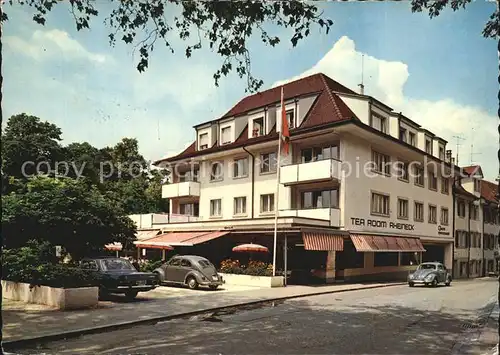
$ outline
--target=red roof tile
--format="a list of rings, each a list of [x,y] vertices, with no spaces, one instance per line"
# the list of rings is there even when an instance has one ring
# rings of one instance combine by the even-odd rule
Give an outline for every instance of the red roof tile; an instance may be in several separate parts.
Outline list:
[[[321,73],[319,73],[284,84],[284,99],[287,100],[300,96],[323,91],[327,88],[333,91],[355,94],[357,93],[344,86]],[[280,102],[281,98],[281,86],[248,96],[239,101],[236,105],[227,112],[222,118],[239,115],[248,112],[248,111]]]
[[[319,94],[312,107],[299,127],[290,131],[293,134],[295,132],[299,133],[301,129],[314,127],[336,122],[352,119],[358,119],[355,115],[335,92],[357,95],[356,93],[323,74],[315,74],[308,77],[293,81],[284,85],[284,95],[286,100],[309,94]],[[158,164],[163,161],[174,161],[217,151],[240,147],[248,141],[255,143],[263,142],[277,138],[276,124],[268,135],[248,139],[248,124],[235,142],[222,146],[215,145],[202,151],[197,151],[194,143],[183,152],[173,157],[157,161],[153,164]],[[227,113],[222,118],[244,114],[249,111],[277,103],[281,100],[281,87],[277,87],[244,98]]]
[[[490,181],[482,180],[480,189],[481,195],[483,198],[490,202],[497,203],[498,203],[498,201],[496,197],[498,185]]]
[[[468,175],[472,175],[476,173],[476,172],[482,175],[482,170],[480,166],[478,165],[471,165],[473,166],[469,166],[463,167],[463,169]]]

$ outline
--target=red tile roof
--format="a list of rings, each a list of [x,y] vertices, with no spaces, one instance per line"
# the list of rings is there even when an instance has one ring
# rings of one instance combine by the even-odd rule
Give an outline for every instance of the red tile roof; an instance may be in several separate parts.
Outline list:
[[[490,202],[497,203],[498,203],[498,201],[496,197],[497,191],[497,184],[494,183],[489,181],[483,180],[482,181],[480,185],[480,189],[481,197]]]
[[[335,91],[353,94],[358,94],[323,74],[319,73],[284,84],[284,99],[288,100],[299,96],[306,95],[317,92],[323,92],[326,88],[330,91]],[[241,100],[222,117],[223,118],[243,114],[251,110],[256,109],[280,102],[281,98],[281,86],[279,86],[246,97]]]
[[[357,95],[358,94],[323,74],[316,74],[290,82],[284,85],[284,95],[286,100],[306,95],[318,94],[318,96],[301,124],[298,128],[291,130],[291,135],[298,133],[303,129],[319,126],[330,123],[345,121],[353,119],[359,120],[356,116],[335,92]],[[163,161],[170,162],[188,158],[203,154],[240,147],[246,145],[249,141],[253,144],[278,139],[275,125],[268,135],[248,139],[248,124],[241,134],[233,143],[222,146],[215,145],[202,151],[197,151],[194,143],[181,153],[175,156],[154,162],[155,166]],[[281,87],[277,87],[244,98],[222,117],[223,118],[240,115],[252,110],[279,103],[281,99]]]
[[[476,172],[482,175],[483,175],[481,167],[478,165],[471,165],[473,166],[469,166],[463,167],[463,169],[468,175],[472,175],[476,173]]]

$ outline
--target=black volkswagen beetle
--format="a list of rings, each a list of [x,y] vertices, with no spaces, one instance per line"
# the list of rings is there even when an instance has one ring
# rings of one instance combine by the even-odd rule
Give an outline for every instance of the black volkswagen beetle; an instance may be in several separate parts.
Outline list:
[[[191,255],[178,256],[171,257],[169,261],[153,271],[153,272],[157,274],[160,283],[173,283],[186,285],[191,289],[195,289],[199,286],[208,286],[209,288],[214,290],[224,283],[223,278],[218,274],[214,265],[204,257]]]
[[[112,293],[124,294],[128,299],[133,299],[137,296],[138,292],[150,291],[158,286],[157,276],[153,273],[138,272],[129,260],[115,257],[98,257],[96,258],[85,258],[80,263],[80,267],[85,270],[91,271],[95,273],[99,281],[99,292],[101,297],[107,294]]]

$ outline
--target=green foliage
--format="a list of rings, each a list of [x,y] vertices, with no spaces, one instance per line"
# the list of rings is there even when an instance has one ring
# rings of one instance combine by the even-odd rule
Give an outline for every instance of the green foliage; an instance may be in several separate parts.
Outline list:
[[[29,180],[27,184],[27,190],[24,194],[12,193],[2,197],[2,228],[3,244],[8,248],[14,248],[22,246],[30,239],[36,239],[48,241],[54,245],[61,245],[76,259],[89,253],[96,252],[102,250],[105,244],[116,241],[122,243],[127,247],[135,238],[135,226],[129,218],[94,186],[89,187],[83,181],[66,178],[57,179],[46,177],[36,177]]]
[[[272,276],[272,264],[268,264],[264,262],[258,261],[250,261],[247,266],[241,265],[239,261],[235,260],[228,259],[221,262],[220,268],[220,272],[224,273],[235,274],[239,274],[257,276]]]
[[[142,272],[151,272],[162,265],[163,263],[163,261],[159,260],[147,260],[144,262],[139,264],[141,273]]]
[[[328,32],[333,23],[330,19],[323,18],[321,11],[314,4],[317,0],[307,2],[295,0],[289,1],[204,1],[153,0],[148,1],[112,1],[111,12],[106,14],[105,22],[110,30],[108,36],[110,45],[114,46],[117,39],[140,49],[137,69],[140,73],[147,69],[151,54],[159,40],[174,54],[174,48],[171,41],[175,35],[186,44],[181,52],[188,58],[197,50],[207,46],[222,58],[222,65],[213,75],[216,87],[222,76],[226,76],[234,70],[240,78],[246,77],[247,82],[247,91],[254,92],[263,86],[263,81],[253,76],[251,69],[251,56],[248,44],[252,36],[256,34],[264,44],[273,47],[281,42],[281,37],[268,32],[271,27],[280,32],[283,28],[291,30],[290,41],[294,47],[302,40],[309,36],[313,27],[324,29]],[[77,30],[90,29],[91,19],[104,11],[108,12],[109,4],[87,0],[72,0],[68,2],[53,0],[9,0],[10,4],[16,3],[26,5],[34,10],[33,21],[45,26],[47,13],[51,11],[55,5],[67,5],[73,17]],[[427,11],[431,18],[439,15],[444,9],[449,7],[455,11],[466,7],[472,0],[411,0],[411,8],[413,12]],[[494,38],[499,34],[500,23],[499,12],[495,10],[483,30],[483,37]],[[3,12],[1,21],[7,20],[7,15]]]
[[[93,286],[97,285],[97,280],[94,275],[74,266],[65,264],[59,264],[55,255],[55,248],[47,242],[36,241],[32,240],[22,247],[17,249],[3,249],[1,260],[2,260],[2,279],[17,282],[28,283],[32,286],[42,285],[61,288],[71,288]]]

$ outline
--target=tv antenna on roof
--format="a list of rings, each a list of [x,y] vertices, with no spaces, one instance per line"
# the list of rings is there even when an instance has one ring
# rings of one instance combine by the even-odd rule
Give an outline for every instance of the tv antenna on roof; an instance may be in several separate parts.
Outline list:
[[[360,87],[360,94],[363,95],[364,95],[364,61],[364,54],[362,54],[361,63],[362,68],[361,69],[361,83],[357,85]]]
[[[452,137],[456,139],[456,160],[455,165],[459,166],[459,147],[461,146],[460,142],[461,140],[465,140],[466,139],[462,137],[457,135],[455,135]]]

